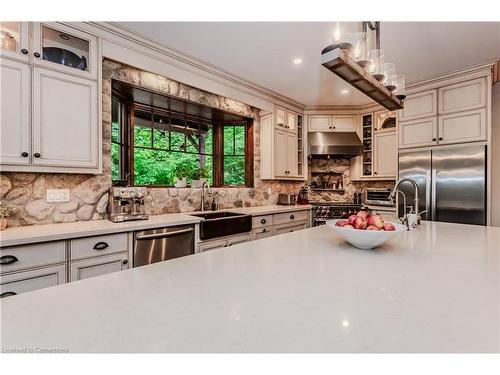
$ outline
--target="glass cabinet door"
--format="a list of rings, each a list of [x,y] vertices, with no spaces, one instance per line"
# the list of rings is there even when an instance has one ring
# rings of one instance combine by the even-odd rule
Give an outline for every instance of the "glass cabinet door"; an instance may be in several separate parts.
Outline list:
[[[297,118],[296,114],[291,112],[287,112],[287,119],[288,117],[287,124],[287,128],[291,130],[295,130],[296,128],[296,124]]]
[[[63,71],[76,75],[96,77],[97,45],[94,37],[61,24],[45,23],[35,23],[34,38],[34,63],[38,65],[43,65],[52,67],[57,66]]]
[[[28,48],[28,25],[24,22],[0,22],[0,55],[13,58],[20,60],[28,61],[28,57],[29,53]]]
[[[276,113],[276,125],[283,127],[285,126],[285,119],[286,115],[284,110],[279,108],[277,108]]]

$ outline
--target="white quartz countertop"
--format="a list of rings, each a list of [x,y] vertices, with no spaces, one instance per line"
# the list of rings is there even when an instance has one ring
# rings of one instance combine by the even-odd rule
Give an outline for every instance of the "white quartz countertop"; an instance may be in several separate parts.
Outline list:
[[[500,352],[500,228],[425,222],[417,231],[407,232],[376,250],[358,250],[342,241],[332,230],[325,226],[280,235],[151,265],[1,299],[1,317],[2,351],[17,348],[60,348],[75,352]]]
[[[32,243],[67,239],[81,237],[124,232],[160,227],[178,225],[197,223],[201,221],[201,218],[189,215],[198,212],[179,213],[159,215],[151,215],[148,220],[133,221],[118,223],[114,223],[106,219],[102,220],[76,222],[72,223],[50,224],[8,228],[0,233],[0,247],[11,246]],[[269,206],[252,207],[232,209],[227,209],[226,211],[255,215],[277,213],[311,209],[310,205],[283,206],[279,205],[267,205]]]

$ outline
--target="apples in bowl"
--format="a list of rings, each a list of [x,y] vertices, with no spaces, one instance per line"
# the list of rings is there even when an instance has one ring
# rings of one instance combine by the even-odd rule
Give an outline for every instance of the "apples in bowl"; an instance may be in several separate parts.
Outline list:
[[[372,249],[385,243],[400,234],[406,231],[406,226],[396,223],[384,221],[380,215],[371,215],[365,211],[359,211],[356,215],[350,215],[348,219],[342,219],[328,220],[327,225],[336,231],[342,238],[355,247],[363,249]]]

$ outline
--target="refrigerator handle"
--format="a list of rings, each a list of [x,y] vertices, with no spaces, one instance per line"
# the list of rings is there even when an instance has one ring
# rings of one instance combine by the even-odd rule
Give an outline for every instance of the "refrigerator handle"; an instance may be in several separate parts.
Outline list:
[[[426,219],[430,221],[431,219],[432,221],[432,215],[430,210],[431,204],[431,198],[432,194],[431,189],[431,181],[432,183],[431,174],[431,170],[426,170],[426,192],[425,203]]]
[[[436,169],[432,169],[432,175],[431,180],[432,190],[431,215],[431,220],[435,221],[437,220],[436,215],[436,209],[437,193],[436,189],[437,179],[437,171]]]

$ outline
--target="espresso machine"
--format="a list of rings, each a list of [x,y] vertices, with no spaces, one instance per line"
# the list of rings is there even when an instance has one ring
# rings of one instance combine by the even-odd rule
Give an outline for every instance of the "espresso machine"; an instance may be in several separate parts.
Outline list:
[[[149,218],[145,213],[144,198],[147,193],[147,188],[143,187],[112,187],[109,189],[108,210],[108,219],[113,222],[121,222],[135,220],[145,220]]]

